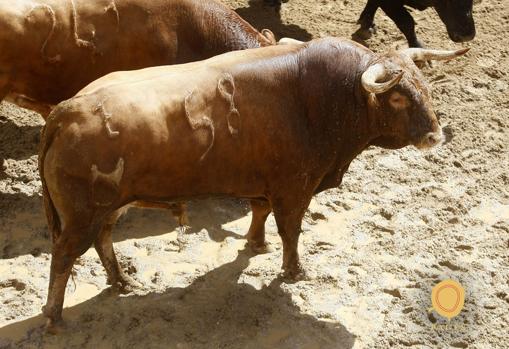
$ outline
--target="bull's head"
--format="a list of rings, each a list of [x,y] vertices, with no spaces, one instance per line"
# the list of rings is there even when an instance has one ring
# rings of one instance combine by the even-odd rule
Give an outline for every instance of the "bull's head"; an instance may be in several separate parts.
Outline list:
[[[433,6],[436,10],[439,16],[446,26],[450,38],[456,42],[463,42],[471,40],[475,37],[475,26],[472,12],[473,0],[435,0]]]
[[[432,106],[430,90],[421,73],[413,61],[434,60],[446,60],[454,58],[466,53],[469,49],[464,49],[457,51],[441,51],[412,48],[391,54],[369,67],[362,75],[362,85],[366,91],[370,93],[370,105],[379,136],[371,144],[389,148],[398,148],[408,145],[413,145],[420,149],[430,148],[441,143],[443,138],[442,131]]]

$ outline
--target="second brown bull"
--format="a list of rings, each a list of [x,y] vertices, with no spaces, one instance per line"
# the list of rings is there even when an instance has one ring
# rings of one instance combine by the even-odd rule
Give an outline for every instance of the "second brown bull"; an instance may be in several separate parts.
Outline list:
[[[26,108],[37,111],[45,118],[54,105],[73,96],[89,83],[111,72],[202,60],[225,52],[270,45],[276,42],[271,32],[265,30],[262,35],[233,11],[216,0],[36,0],[0,1],[0,101],[5,99]]]
[[[182,200],[212,195],[225,195],[251,199],[253,214],[248,234],[249,244],[257,250],[265,246],[265,219],[273,211],[283,246],[283,271],[288,278],[296,278],[303,274],[297,250],[302,218],[314,194],[339,185],[351,161],[371,144],[391,149],[412,145],[420,148],[429,148],[442,142],[442,132],[432,107],[430,92],[422,75],[412,60],[450,59],[467,51],[436,51],[413,49],[381,56],[351,41],[329,38],[302,44],[292,44],[228,53],[201,62],[111,74],[93,83],[73,98],[58,105],[49,117],[43,133],[39,162],[47,215],[53,241],[51,270],[47,303],[43,311],[49,319],[49,329],[54,331],[60,322],[66,284],[75,260],[94,244],[108,275],[109,282],[127,288],[131,282],[120,269],[112,247],[111,226],[120,209],[131,202],[140,199],[153,201]]]

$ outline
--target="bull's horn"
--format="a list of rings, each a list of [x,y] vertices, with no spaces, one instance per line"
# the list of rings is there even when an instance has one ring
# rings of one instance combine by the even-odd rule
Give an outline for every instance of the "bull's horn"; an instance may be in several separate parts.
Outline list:
[[[470,48],[466,48],[454,51],[444,50],[436,50],[417,48],[409,48],[399,51],[399,53],[407,56],[414,61],[444,60],[449,60],[455,58],[464,54],[470,50]]]
[[[394,86],[399,83],[403,75],[403,72],[399,72],[395,77],[390,80],[386,82],[381,83],[377,83],[376,81],[384,78],[387,74],[385,67],[380,63],[370,66],[362,75],[361,81],[365,90],[371,93],[378,94],[382,93],[387,91]]]
[[[278,41],[278,45],[298,44],[302,44],[304,42],[292,38],[288,38],[284,37],[286,38],[282,38]]]

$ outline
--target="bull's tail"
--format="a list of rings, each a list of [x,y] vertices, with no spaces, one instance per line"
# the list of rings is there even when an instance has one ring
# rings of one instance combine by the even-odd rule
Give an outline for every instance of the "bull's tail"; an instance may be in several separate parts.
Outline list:
[[[44,169],[45,158],[48,150],[52,143],[57,131],[60,127],[57,123],[51,122],[53,118],[53,113],[51,113],[47,119],[47,121],[41,132],[41,141],[39,146],[38,165],[39,173],[42,184],[43,194],[43,199],[48,226],[52,236],[54,242],[61,232],[61,224],[60,219],[48,190],[45,178]]]

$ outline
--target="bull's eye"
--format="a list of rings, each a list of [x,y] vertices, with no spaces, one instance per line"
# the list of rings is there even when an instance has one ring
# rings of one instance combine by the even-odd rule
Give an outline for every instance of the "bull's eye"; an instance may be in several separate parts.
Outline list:
[[[395,91],[390,95],[389,99],[389,103],[393,109],[394,108],[396,110],[400,110],[408,108],[410,104],[409,99],[405,96],[400,93]]]

